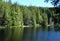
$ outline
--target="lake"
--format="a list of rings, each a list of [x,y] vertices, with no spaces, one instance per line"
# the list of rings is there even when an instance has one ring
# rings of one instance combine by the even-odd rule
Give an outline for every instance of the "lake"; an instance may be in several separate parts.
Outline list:
[[[26,41],[60,41],[60,31],[53,31],[55,30],[45,31],[46,30],[42,31],[42,30],[38,28],[38,29],[34,31],[33,28],[24,28],[23,39],[21,40]]]
[[[25,27],[23,31],[19,32],[18,31],[23,30],[20,28],[20,30],[16,30],[17,32],[14,33],[15,30],[11,29],[6,30],[7,32],[5,32],[5,29],[0,29],[0,41],[5,41],[7,39],[7,41],[60,41],[60,31],[58,30],[51,29],[50,28],[47,30],[48,29],[38,28],[35,30],[35,29],[33,29],[34,27],[26,27],[26,28]],[[21,37],[19,38],[19,37]],[[14,36],[15,35],[15,36]],[[18,40],[19,39],[19,40]]]

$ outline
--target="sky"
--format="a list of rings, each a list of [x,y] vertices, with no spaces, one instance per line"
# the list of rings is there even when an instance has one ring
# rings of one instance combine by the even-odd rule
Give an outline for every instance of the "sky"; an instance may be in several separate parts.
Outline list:
[[[43,7],[53,7],[53,5],[49,2],[47,3],[43,1],[45,0],[10,0],[13,2],[11,3],[17,2],[17,4],[27,6],[32,6]]]

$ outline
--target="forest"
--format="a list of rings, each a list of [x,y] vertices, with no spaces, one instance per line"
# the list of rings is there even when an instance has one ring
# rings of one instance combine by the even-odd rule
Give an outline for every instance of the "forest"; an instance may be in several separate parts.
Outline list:
[[[29,27],[33,27],[35,30],[37,28],[40,27],[44,29],[49,29],[48,27],[51,27],[49,25],[51,25],[52,22],[55,29],[59,29],[60,30],[60,13],[56,13],[56,10],[54,8],[42,8],[42,7],[29,6],[28,8],[27,6],[18,5],[17,3],[12,4],[10,0],[9,2],[4,2],[4,1],[0,0],[0,29],[2,30],[0,32],[2,31],[2,32],[4,32],[4,38],[3,37],[0,39],[1,41],[19,41],[20,38],[22,37],[23,34],[23,31],[24,31],[24,27],[29,26]],[[3,28],[5,28],[3,29]],[[17,37],[17,38],[16,37]],[[5,39],[4,39],[5,38]]]

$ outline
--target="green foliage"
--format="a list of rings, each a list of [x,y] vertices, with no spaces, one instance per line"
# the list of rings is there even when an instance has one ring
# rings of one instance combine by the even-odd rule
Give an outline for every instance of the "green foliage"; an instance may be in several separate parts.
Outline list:
[[[43,21],[42,15],[40,14],[42,14],[41,11],[41,9],[40,11],[38,7],[37,18],[38,24],[41,24]]]

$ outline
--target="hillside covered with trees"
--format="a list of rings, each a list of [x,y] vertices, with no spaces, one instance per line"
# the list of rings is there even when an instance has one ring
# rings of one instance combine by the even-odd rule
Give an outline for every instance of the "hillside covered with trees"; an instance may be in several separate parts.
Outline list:
[[[0,1],[0,25],[3,26],[9,26],[7,27],[14,26],[18,26],[18,27],[22,25],[35,25],[36,27],[36,24],[43,25],[43,23],[46,27],[48,24],[49,17],[55,17],[55,12],[53,8],[44,8],[32,6],[29,7],[25,6],[21,6],[17,4],[18,3],[13,4],[9,1],[10,2],[4,2]],[[53,10],[52,11],[52,9],[53,9]]]

